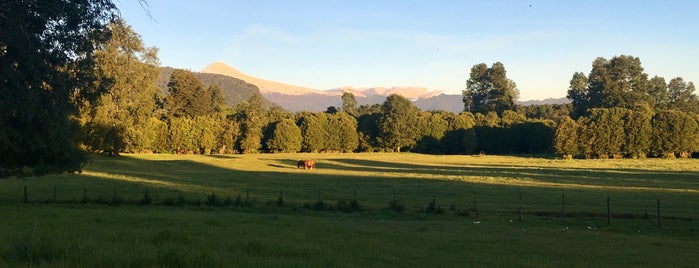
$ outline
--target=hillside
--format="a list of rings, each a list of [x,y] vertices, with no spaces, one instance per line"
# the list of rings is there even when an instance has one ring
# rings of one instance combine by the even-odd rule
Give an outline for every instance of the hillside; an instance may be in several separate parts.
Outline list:
[[[213,84],[219,87],[226,101],[226,104],[230,106],[235,106],[240,103],[249,99],[252,95],[256,94],[261,95],[259,88],[254,85],[233,77],[223,75],[207,73],[198,73],[194,72],[195,76],[207,87]],[[161,72],[157,84],[164,92],[167,92],[167,86],[170,76],[175,69],[170,67],[161,67]],[[265,99],[267,108],[273,106],[274,104]]]

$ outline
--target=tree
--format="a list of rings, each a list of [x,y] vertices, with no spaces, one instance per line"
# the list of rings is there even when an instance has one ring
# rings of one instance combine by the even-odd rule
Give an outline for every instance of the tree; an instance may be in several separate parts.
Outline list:
[[[297,124],[301,130],[302,136],[302,142],[300,150],[304,152],[318,152],[325,149],[325,139],[327,135],[327,127],[326,129],[327,121],[326,114],[322,113],[317,114],[308,112],[302,112],[297,115]]]
[[[579,128],[577,122],[567,116],[562,118],[556,129],[555,134],[554,149],[555,147],[556,152],[562,154],[564,158],[571,158],[579,153],[580,149],[578,137]]]
[[[495,111],[500,115],[504,110],[513,110],[519,94],[515,82],[507,78],[504,65],[499,62],[495,62],[489,69],[485,63],[474,65],[471,70],[470,77],[467,81],[467,88],[462,92],[465,111],[484,114],[490,111]]]
[[[357,111],[357,102],[355,96],[350,92],[343,92],[342,99],[342,110],[350,115],[354,116],[358,116]]]
[[[166,99],[165,107],[168,113],[169,118],[186,116],[192,118],[196,116],[206,114],[208,99],[202,95],[205,91],[204,86],[200,80],[192,73],[188,71],[178,69],[172,72],[168,86],[168,95]]]
[[[695,94],[694,95],[695,87],[692,82],[686,82],[680,77],[676,77],[668,82],[668,100],[670,108],[675,109],[686,112],[693,113],[699,113],[699,100]]]
[[[81,122],[84,132],[83,141],[92,151],[104,151],[114,155],[124,151],[135,151],[152,149],[152,137],[146,136],[153,133],[146,127],[153,126],[148,122],[154,115],[156,107],[155,101],[159,90],[155,85],[159,73],[158,66],[157,49],[153,47],[145,47],[142,42],[140,36],[122,20],[117,20],[108,25],[112,33],[109,41],[99,47],[95,54],[96,72],[95,76],[104,78],[97,85],[104,88],[106,92],[91,104],[82,103],[81,112]]]
[[[611,108],[618,107],[631,109],[638,106],[648,106],[655,102],[650,94],[651,90],[651,84],[642,66],[639,58],[625,55],[614,56],[611,60],[600,57],[593,61],[591,73],[587,76],[587,83],[585,83],[585,76],[581,73],[576,72],[571,80],[571,86],[568,92],[568,97],[573,101],[574,107],[574,116],[580,116],[590,109],[595,108]]]
[[[379,119],[378,128],[379,126],[379,142],[384,148],[400,152],[401,148],[406,147],[410,147],[415,144],[416,139],[419,133],[415,127],[418,114],[418,110],[411,101],[397,94],[393,94],[388,96],[382,107],[382,113]]]
[[[589,91],[588,93],[589,82],[586,76],[581,72],[575,72],[570,82],[570,86],[567,94],[567,98],[571,100],[574,108],[573,113],[573,117],[576,118],[585,114],[589,106]]]
[[[241,153],[258,153],[262,147],[263,129],[267,125],[268,119],[265,112],[264,103],[262,97],[257,94],[253,94],[247,102],[242,103],[237,106],[236,119],[240,124],[240,135],[236,144],[238,149]]]
[[[658,76],[654,76],[650,81],[650,85],[648,94],[652,97],[653,101],[652,104],[654,109],[659,110],[663,109],[667,109],[669,104],[669,98],[668,94],[667,85],[664,78]]]
[[[349,114],[344,112],[341,112],[335,115],[337,119],[338,124],[339,144],[339,150],[343,152],[352,152],[358,147],[359,141],[357,129],[357,120]]]
[[[87,160],[86,155],[77,145],[78,129],[72,118],[76,113],[74,99],[95,98],[102,92],[93,86],[97,78],[92,71],[94,66],[94,48],[108,40],[109,32],[105,25],[118,16],[114,3],[108,0],[55,1],[3,1],[0,5],[0,96],[0,170],[0,177],[17,176],[36,176],[50,173],[73,172],[79,171]]]
[[[628,110],[623,119],[625,136],[625,141],[622,147],[622,151],[626,156],[634,158],[645,158],[650,151],[652,131],[651,124],[651,114],[645,111]]]
[[[292,119],[284,119],[275,123],[273,129],[271,138],[267,140],[267,144],[266,146],[270,152],[286,153],[290,153],[297,152],[301,149],[301,141],[302,143],[301,131],[296,125]]]
[[[601,108],[591,109],[587,117],[581,117],[579,124],[582,128],[580,140],[587,158],[597,158],[620,157],[625,139],[624,125],[623,118],[627,110],[620,108],[611,108],[607,109]]]
[[[660,111],[654,115],[651,123],[653,130],[651,151],[657,156],[666,157],[687,156],[692,152],[699,150],[699,127],[696,120],[690,115],[684,112],[675,110]]]

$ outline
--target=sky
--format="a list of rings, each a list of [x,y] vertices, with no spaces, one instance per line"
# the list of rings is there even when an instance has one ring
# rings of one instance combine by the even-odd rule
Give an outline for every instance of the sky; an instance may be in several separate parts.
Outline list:
[[[513,0],[507,1],[429,0],[421,1],[343,0],[272,0],[239,1],[223,0],[149,0],[146,5],[137,0],[120,0],[116,2],[122,16],[142,38],[146,45],[158,47],[161,65],[198,71],[215,62],[223,62],[247,74],[269,80],[324,90],[345,86],[364,87],[420,86],[450,94],[462,94],[472,66],[483,62],[489,66],[496,62],[503,62],[509,78],[515,81],[520,92],[520,101],[565,97],[573,72],[589,74],[593,60],[598,57],[611,58],[618,55],[629,55],[640,58],[646,73],[651,77],[657,75],[669,80],[678,76],[695,83],[699,82],[699,1],[621,1]]]

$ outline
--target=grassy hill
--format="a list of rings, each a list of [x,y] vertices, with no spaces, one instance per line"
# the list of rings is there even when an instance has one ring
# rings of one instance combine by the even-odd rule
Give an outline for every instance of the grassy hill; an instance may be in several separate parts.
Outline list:
[[[224,156],[208,155],[129,155],[119,158],[95,156],[82,174],[39,177],[26,180],[6,180],[0,191],[0,214],[5,215],[0,233],[0,267],[39,266],[63,267],[111,265],[116,266],[291,266],[317,267],[338,266],[573,266],[679,266],[696,267],[699,263],[696,221],[699,217],[699,166],[694,159],[650,159],[564,160],[502,156],[442,156],[411,154],[372,153],[368,154],[273,154]],[[318,162],[316,170],[297,169],[296,160],[313,158]],[[345,212],[337,210],[354,200],[362,207],[359,211]],[[661,202],[661,228],[657,224],[657,200]],[[607,197],[610,201],[611,223],[606,223]],[[389,202],[404,209],[389,208]],[[26,185],[27,204],[23,202]]]

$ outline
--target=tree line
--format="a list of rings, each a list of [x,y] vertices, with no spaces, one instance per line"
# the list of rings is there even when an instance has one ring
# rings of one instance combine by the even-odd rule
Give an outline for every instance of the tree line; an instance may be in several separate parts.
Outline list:
[[[511,153],[551,153],[592,158],[623,157],[686,157],[699,150],[699,104],[693,83],[677,77],[666,83],[664,78],[656,76],[649,79],[638,58],[624,55],[594,60],[589,75],[579,72],[573,74],[567,96],[573,103],[561,105],[516,106],[515,102],[519,94],[515,82],[508,78],[503,64],[498,62],[488,66],[484,63],[473,65],[463,93],[464,112],[458,114],[441,111],[420,111],[410,100],[398,95],[391,95],[381,104],[359,106],[351,93],[342,95],[342,107],[330,107],[324,112],[301,112],[294,114],[277,107],[270,107],[259,94],[253,94],[249,99],[234,106],[227,105],[219,87],[214,85],[205,86],[191,71],[174,70],[168,79],[166,93],[157,87],[159,62],[156,47],[146,47],[138,34],[120,18],[114,4],[108,0],[83,0],[79,1],[49,1],[43,4],[22,1],[10,2],[2,6],[0,45],[0,94],[0,161],[0,177],[41,175],[49,173],[79,171],[87,160],[85,151],[102,152],[114,155],[124,152],[182,153],[340,152],[409,151],[434,154]]]

